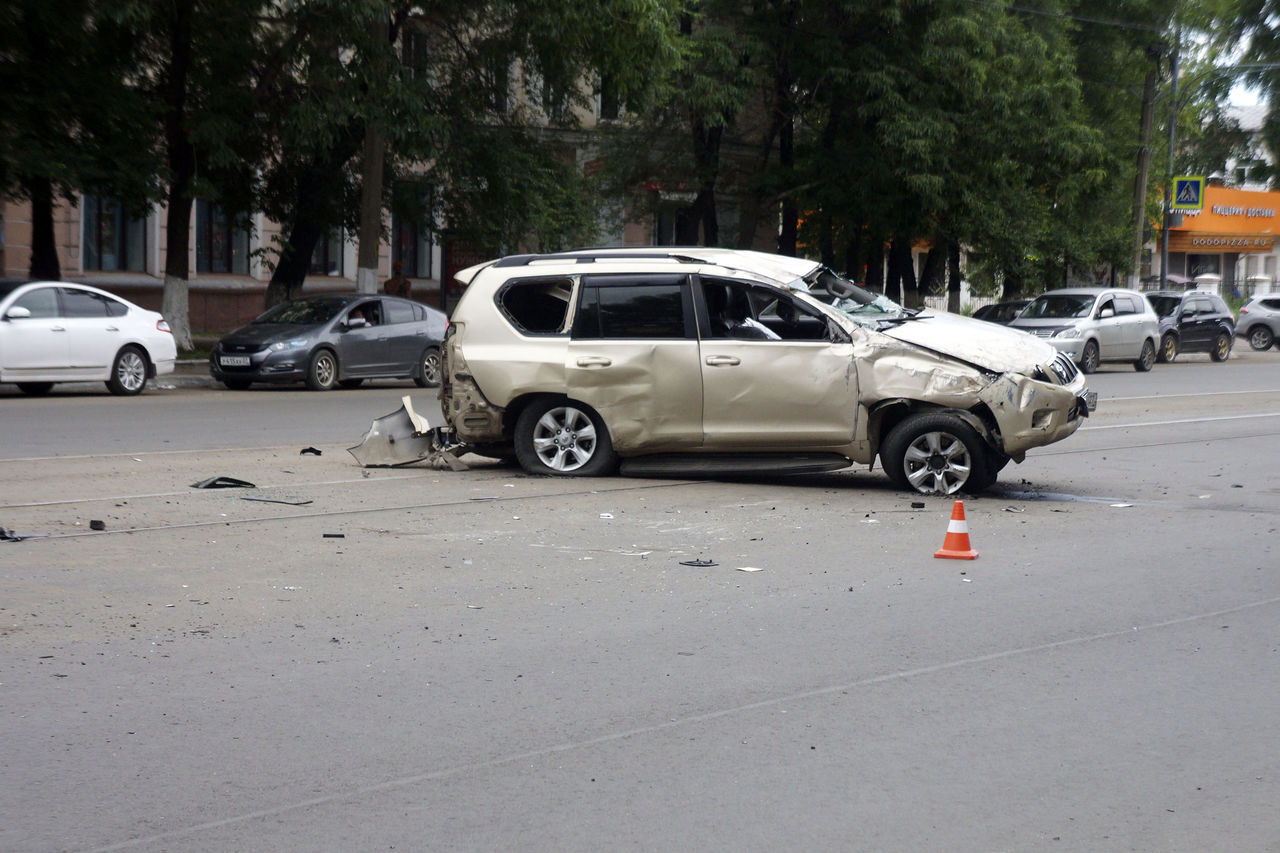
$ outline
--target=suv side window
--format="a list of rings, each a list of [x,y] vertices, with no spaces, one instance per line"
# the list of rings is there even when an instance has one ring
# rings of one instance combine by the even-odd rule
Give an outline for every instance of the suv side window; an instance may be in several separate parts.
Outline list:
[[[582,283],[580,299],[573,329],[574,339],[606,338],[611,339],[634,339],[639,338],[684,339],[693,337],[691,302],[686,276],[659,275],[649,276],[585,276]]]
[[[522,333],[535,335],[564,334],[573,285],[572,280],[565,278],[551,279],[517,279],[506,284],[497,295],[498,305],[508,320]]]

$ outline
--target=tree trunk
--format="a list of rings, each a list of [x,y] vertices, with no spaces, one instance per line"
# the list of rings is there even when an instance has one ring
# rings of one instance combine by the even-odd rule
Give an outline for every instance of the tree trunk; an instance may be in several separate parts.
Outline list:
[[[866,288],[881,293],[885,292],[884,259],[884,240],[880,234],[872,232],[868,236],[866,268]]]
[[[170,62],[165,83],[165,134],[170,175],[168,199],[165,270],[161,312],[173,332],[178,350],[188,353],[194,349],[190,328],[188,292],[190,234],[193,185],[196,172],[196,155],[189,133],[185,108],[192,46],[191,19],[195,0],[176,0],[170,7]]]
[[[911,241],[906,235],[898,234],[894,238],[890,248],[889,267],[889,296],[894,299],[896,290],[905,307],[919,307],[923,304],[920,294],[912,260]]]
[[[935,235],[935,239],[926,257],[919,283],[919,289],[923,295],[937,295],[943,292],[945,272],[945,241],[941,235]]]
[[[960,264],[960,249],[958,241],[950,238],[947,242],[947,248],[948,312],[959,313],[961,309],[962,283]]]
[[[55,281],[61,279],[60,264],[57,253],[53,221],[53,194],[51,180],[47,177],[42,176],[28,180],[26,184],[31,201],[32,230],[29,275],[32,280],[48,280]]]
[[[1158,68],[1154,63],[1145,80],[1140,125],[1140,133],[1131,225],[1134,237],[1132,269],[1129,276],[1129,286],[1136,289],[1140,284],[1143,248],[1145,244],[1146,224],[1146,199],[1151,157],[1150,141],[1154,122],[1154,104],[1158,74]]]
[[[378,129],[371,123],[366,130],[364,145],[356,290],[361,293],[374,293],[378,291],[378,263],[381,243],[383,170],[385,141]]]
[[[797,237],[799,213],[793,194],[789,191],[783,196],[778,251],[782,255],[795,256],[797,251]],[[788,190],[794,182],[794,118],[790,104],[787,104],[787,112],[779,134],[779,162]]]
[[[265,294],[265,309],[298,295],[310,269],[311,259],[324,227],[315,216],[309,214],[306,208],[300,206],[293,222]]]

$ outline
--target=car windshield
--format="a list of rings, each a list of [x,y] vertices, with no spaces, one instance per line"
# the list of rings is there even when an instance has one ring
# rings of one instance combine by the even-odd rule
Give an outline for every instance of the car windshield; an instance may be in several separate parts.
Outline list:
[[[1157,315],[1162,318],[1172,316],[1178,309],[1181,303],[1181,298],[1176,296],[1162,295],[1152,295],[1148,294],[1148,300],[1152,305]]]
[[[1058,319],[1083,317],[1088,315],[1094,303],[1094,296],[1090,294],[1046,294],[1036,298],[1023,310],[1018,319]]]
[[[809,293],[822,299],[861,325],[874,327],[884,320],[897,319],[910,316],[909,312],[885,295],[875,293],[858,285],[823,266],[806,277],[805,281],[796,283],[796,287],[806,289]]]
[[[313,325],[326,322],[337,314],[350,300],[344,297],[320,297],[316,298],[283,302],[274,306],[253,320],[252,324],[272,324]]]

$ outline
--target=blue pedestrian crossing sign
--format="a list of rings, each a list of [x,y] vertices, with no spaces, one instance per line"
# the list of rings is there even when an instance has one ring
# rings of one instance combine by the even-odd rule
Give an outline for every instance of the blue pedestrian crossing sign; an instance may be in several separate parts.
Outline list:
[[[1203,210],[1204,202],[1205,176],[1181,176],[1174,179],[1171,209],[1177,211]]]

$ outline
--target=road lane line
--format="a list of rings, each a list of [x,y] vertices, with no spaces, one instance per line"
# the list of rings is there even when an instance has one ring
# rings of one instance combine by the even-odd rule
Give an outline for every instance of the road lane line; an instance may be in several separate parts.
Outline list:
[[[1266,418],[1280,419],[1280,412],[1263,413],[1242,415],[1179,419],[1092,426],[1082,426],[1077,432],[1114,429],[1160,426],[1249,419]]]

